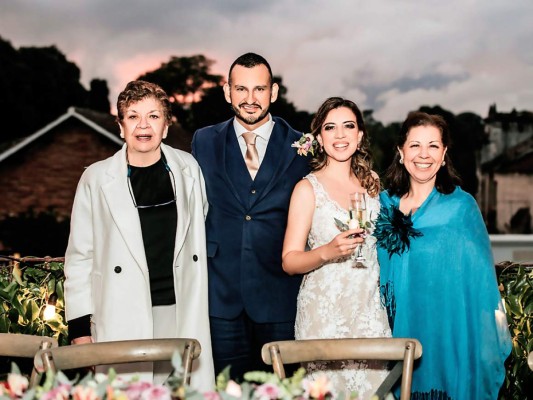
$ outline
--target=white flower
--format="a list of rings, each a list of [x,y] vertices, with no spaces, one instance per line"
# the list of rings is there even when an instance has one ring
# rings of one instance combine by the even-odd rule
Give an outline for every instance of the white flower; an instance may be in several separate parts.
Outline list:
[[[228,394],[234,397],[239,398],[242,396],[242,391],[241,386],[234,381],[230,380],[227,385],[225,391]]]
[[[19,374],[9,373],[7,381],[11,394],[17,397],[21,397],[26,389],[28,388],[29,382],[27,378]]]

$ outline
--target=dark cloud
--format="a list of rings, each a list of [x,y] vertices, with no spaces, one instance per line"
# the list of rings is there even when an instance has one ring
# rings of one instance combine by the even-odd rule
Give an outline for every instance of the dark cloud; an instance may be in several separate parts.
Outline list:
[[[202,54],[216,61],[213,72],[224,74],[235,57],[247,51],[256,51],[268,59],[275,73],[282,76],[290,99],[300,109],[312,111],[329,95],[342,95],[352,98],[364,108],[374,108],[376,117],[385,122],[401,119],[408,110],[415,109],[421,104],[440,104],[453,112],[472,111],[485,115],[489,104],[496,102],[500,110],[533,109],[533,93],[529,87],[533,74],[533,23],[533,0],[496,1],[476,0],[451,0],[444,2],[381,0],[377,2],[338,0],[277,0],[258,2],[235,0],[160,0],[151,2],[136,0],[92,0],[88,1],[34,0],[0,1],[0,35],[15,46],[55,46],[80,67],[85,86],[94,78],[106,79],[110,85],[112,103],[126,82],[176,56]]]
[[[365,84],[363,80],[358,80],[359,84],[352,84],[358,89],[362,91],[366,96],[366,100],[365,105],[370,109],[379,109],[384,106],[385,101],[381,95],[392,90],[398,93],[404,93],[419,89],[430,90],[436,91],[447,88],[452,83],[466,81],[470,76],[466,73],[451,75],[446,75],[438,73],[429,73],[416,77],[402,77],[393,81],[381,84]]]

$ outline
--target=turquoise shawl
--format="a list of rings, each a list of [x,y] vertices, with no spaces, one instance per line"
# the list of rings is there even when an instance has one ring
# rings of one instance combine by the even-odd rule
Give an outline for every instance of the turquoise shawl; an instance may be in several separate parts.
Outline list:
[[[511,350],[511,341],[498,287],[488,234],[477,205],[472,196],[457,187],[453,193],[446,195],[434,190],[412,217],[413,228],[423,235],[408,238],[409,246],[404,252],[390,254],[388,250],[379,246],[390,246],[390,241],[378,240],[378,255],[380,266],[380,282],[382,298],[387,309],[394,337],[413,337],[419,339],[423,348],[422,358],[415,364],[412,388],[412,400],[452,399],[456,400],[475,399],[496,399],[505,375],[504,362]],[[399,198],[383,192],[380,196],[382,210],[398,207]],[[377,225],[383,224],[384,220],[378,220]]]

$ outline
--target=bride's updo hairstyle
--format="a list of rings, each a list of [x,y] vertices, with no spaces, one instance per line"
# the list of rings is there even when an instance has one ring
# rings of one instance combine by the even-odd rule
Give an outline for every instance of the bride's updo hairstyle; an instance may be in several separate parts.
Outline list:
[[[355,103],[349,100],[338,97],[330,97],[320,106],[311,123],[311,132],[316,139],[321,133],[321,129],[328,114],[331,110],[343,107],[350,109],[355,114],[358,129],[363,135],[356,151],[352,157],[351,164],[351,168],[357,178],[360,182],[363,188],[365,188],[370,196],[374,197],[378,195],[380,190],[380,183],[378,178],[372,174],[372,157],[369,145],[369,140],[361,111]],[[313,171],[318,171],[327,165],[328,161],[327,153],[318,145],[314,155],[310,161],[310,166]]]

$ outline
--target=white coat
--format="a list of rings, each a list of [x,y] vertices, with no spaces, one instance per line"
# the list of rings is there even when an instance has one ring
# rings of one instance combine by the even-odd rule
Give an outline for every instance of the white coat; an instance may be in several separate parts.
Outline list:
[[[79,181],[73,206],[70,236],[65,258],[65,300],[67,320],[91,314],[93,339],[98,342],[118,340],[143,339],[153,338],[152,310],[148,269],[144,248],[138,211],[134,206],[128,187],[127,178],[126,144],[122,149],[110,158],[95,163],[87,168]],[[203,391],[214,389],[214,376],[208,314],[207,269],[205,222],[207,203],[203,178],[196,160],[188,153],[161,144],[161,148],[175,177],[177,200],[176,204],[178,220],[174,256],[174,282],[176,301],[178,337],[196,338],[201,344],[202,351],[199,360],[195,360],[191,383],[193,388]]]

